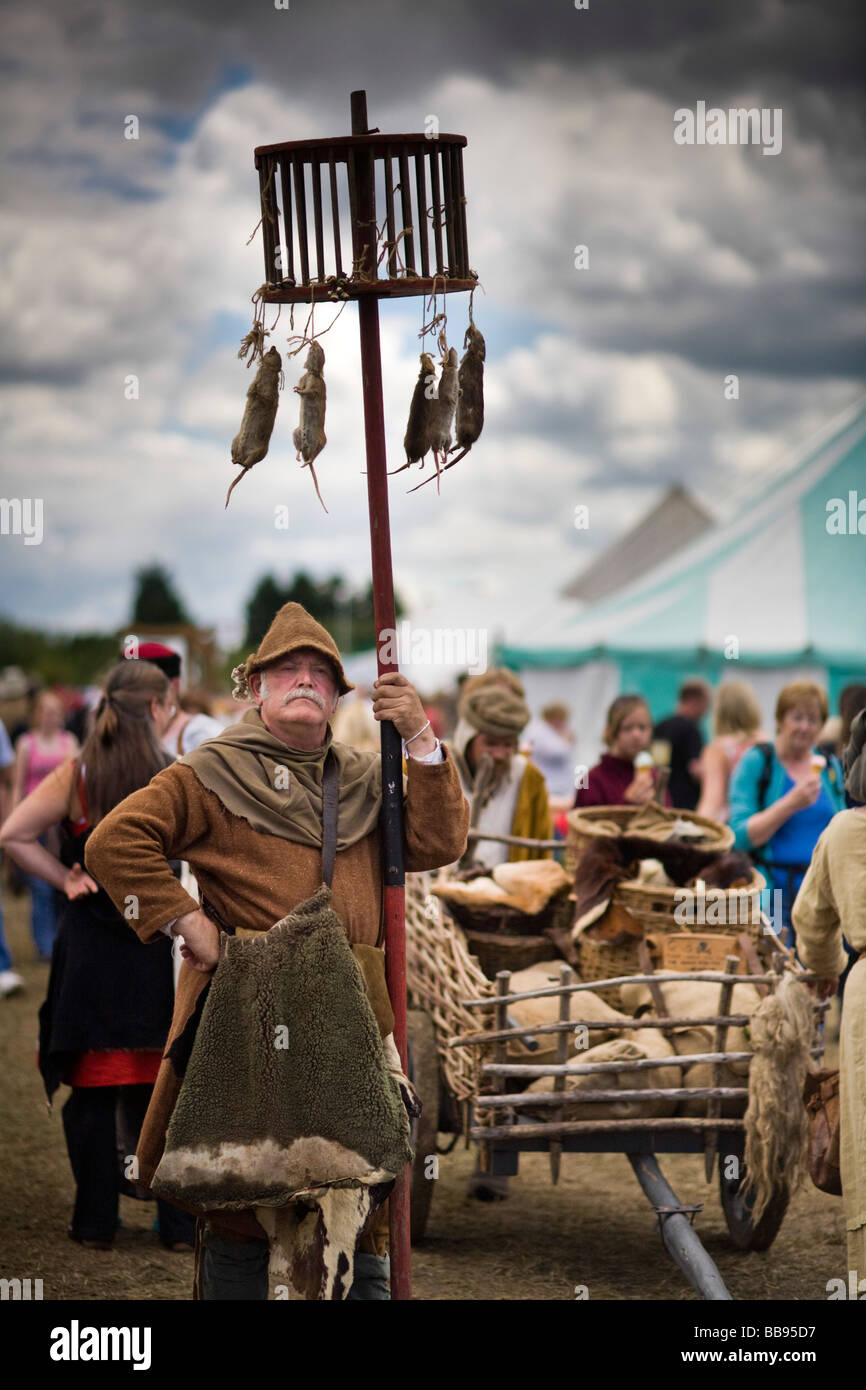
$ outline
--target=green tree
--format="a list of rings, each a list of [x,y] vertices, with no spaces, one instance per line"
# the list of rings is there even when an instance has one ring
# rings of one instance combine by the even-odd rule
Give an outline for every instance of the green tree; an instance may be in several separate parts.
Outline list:
[[[114,634],[91,633],[71,634],[45,633],[19,625],[3,616],[0,620],[0,667],[17,666],[25,672],[29,680],[37,684],[78,686],[97,681],[117,660],[120,647],[120,638]]]
[[[357,591],[350,590],[342,577],[336,574],[317,582],[306,571],[300,570],[283,585],[273,574],[264,575],[258,582],[246,606],[246,628],[243,650],[229,656],[233,664],[258,646],[278,609],[287,602],[298,602],[331,633],[339,648],[345,655],[373,648],[376,644],[372,581]],[[405,606],[395,593],[395,611],[398,619],[405,614]]]
[[[161,565],[153,564],[137,571],[135,575],[135,591],[130,625],[175,623],[184,624],[192,622],[176,590],[171,577]]]
[[[260,579],[246,605],[246,628],[243,643],[246,652],[257,648],[277,610],[285,601],[282,590],[273,575],[267,574]]]

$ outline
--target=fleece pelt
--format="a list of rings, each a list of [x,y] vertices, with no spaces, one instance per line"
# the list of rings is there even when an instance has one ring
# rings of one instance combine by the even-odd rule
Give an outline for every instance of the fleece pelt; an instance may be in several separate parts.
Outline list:
[[[362,977],[339,920],[330,907],[330,890],[323,888],[264,935],[242,939],[222,937],[219,963],[202,1016],[186,1075],[168,1130],[165,1151],[152,1183],[153,1191],[194,1211],[285,1205],[297,1193],[324,1185],[369,1186],[390,1181],[411,1157],[407,1118],[397,1086],[386,1065],[380,1032],[366,995]]]

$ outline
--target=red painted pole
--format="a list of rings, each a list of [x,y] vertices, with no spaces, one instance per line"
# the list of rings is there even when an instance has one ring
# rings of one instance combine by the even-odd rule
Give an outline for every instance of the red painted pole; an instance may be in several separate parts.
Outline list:
[[[379,674],[398,669],[396,662],[382,662],[382,632],[395,633],[396,627],[391,551],[378,304],[375,295],[364,295],[358,300],[374,606]],[[389,994],[395,1018],[395,1040],[405,1070],[407,1065],[406,1019],[405,885],[402,848],[402,746],[400,737],[390,720],[381,723],[383,802],[382,830],[386,967]],[[397,1179],[390,1200],[391,1297],[395,1300],[411,1299],[411,1256],[409,1200],[409,1167]],[[371,177],[366,169],[358,168],[358,242],[368,236],[372,262],[375,267],[375,228],[369,225],[373,218]],[[365,92],[351,93],[352,134],[368,133]]]

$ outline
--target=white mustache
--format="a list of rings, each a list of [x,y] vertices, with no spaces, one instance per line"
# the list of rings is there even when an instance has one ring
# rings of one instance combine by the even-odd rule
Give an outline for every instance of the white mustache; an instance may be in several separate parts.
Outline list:
[[[318,692],[311,688],[300,688],[289,692],[282,701],[284,706],[293,701],[302,698],[310,700],[317,705],[323,712],[325,708],[325,701]]]

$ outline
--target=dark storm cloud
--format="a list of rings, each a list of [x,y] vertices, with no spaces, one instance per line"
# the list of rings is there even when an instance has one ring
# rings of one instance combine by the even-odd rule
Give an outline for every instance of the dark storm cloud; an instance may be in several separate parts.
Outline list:
[[[276,11],[272,4],[239,5],[236,0],[191,0],[135,5],[126,0],[107,6],[74,0],[56,9],[69,50],[84,61],[91,81],[139,86],[187,111],[204,101],[218,79],[227,51],[241,62],[254,63],[260,75],[295,96],[300,92],[325,114],[346,118],[346,97],[351,87],[368,86],[373,116],[376,95],[400,100],[443,74],[476,74],[507,85],[535,62],[555,62],[579,70],[603,63],[633,83],[661,93],[683,95],[689,87],[714,101],[733,88],[782,84],[790,97],[797,86],[827,88],[838,97],[863,87],[863,6],[854,0],[646,0],[591,0],[589,10],[577,11],[570,0],[441,0],[410,3],[404,0],[292,0],[290,9]],[[835,131],[829,126],[822,133],[832,145]]]
[[[712,508],[850,400],[862,371],[864,114],[858,86],[859,6],[770,0],[591,0],[588,12],[565,0],[409,4],[404,0],[296,0],[279,12],[270,0],[16,3],[0,18],[9,55],[0,100],[9,192],[0,237],[10,272],[0,294],[8,326],[0,367],[10,466],[18,492],[37,479],[53,518],[68,518],[27,561],[19,601],[35,617],[57,603],[63,622],[104,623],[110,576],[150,557],[153,534],[204,622],[238,618],[241,594],[264,568],[289,565],[267,510],[285,485],[293,510],[292,557],[316,567],[324,553],[365,575],[370,553],[357,517],[357,340],[329,338],[329,524],[344,541],[303,549],[324,532],[293,479],[284,400],[277,444],[230,518],[233,562],[229,573],[220,547],[226,462],[247,382],[234,354],[261,271],[260,247],[246,242],[258,214],[253,145],[348,130],[350,90],[366,87],[371,123],[392,131],[421,129],[427,112],[466,135],[470,236],[485,292],[474,306],[489,341],[486,433],[466,465],[447,476],[435,515],[461,570],[546,593],[554,571],[621,531],[667,482],[685,482]],[[696,103],[782,107],[784,151],[675,146],[674,110]],[[406,405],[417,371],[414,315],[401,337],[392,304],[382,314],[390,459],[400,459]],[[397,480],[393,495],[395,561],[418,585],[441,549],[437,526],[422,525],[429,493],[404,500]],[[573,530],[573,504],[592,501],[592,535]],[[572,261],[576,242],[590,246],[592,269],[580,274]],[[129,112],[140,117],[142,140],[127,143],[121,130]],[[740,375],[740,400],[725,400],[723,379]],[[140,377],[140,399],[126,398],[125,381]],[[462,335],[464,304],[450,311]]]

